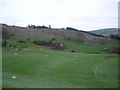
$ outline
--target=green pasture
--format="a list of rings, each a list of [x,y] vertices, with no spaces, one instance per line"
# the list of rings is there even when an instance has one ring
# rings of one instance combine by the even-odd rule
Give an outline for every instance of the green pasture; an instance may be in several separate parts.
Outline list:
[[[11,39],[7,40],[8,44],[16,45],[17,48],[27,47],[27,49],[23,50],[15,50],[11,48],[7,47],[3,48],[2,58],[3,80],[2,79],[3,88],[117,88],[118,86],[118,55],[116,54],[110,54],[104,50],[113,46],[109,44],[91,44],[89,45],[81,43],[71,40],[67,40],[60,38],[56,39],[60,42],[64,43],[67,47],[65,51],[61,51],[53,50],[48,47],[41,46],[35,45],[31,42],[37,39],[32,38],[31,40],[26,43],[17,43],[18,39]],[[46,38],[37,38],[38,41],[39,40],[49,40]],[[16,79],[12,79],[12,76],[16,76]],[[73,50],[76,52],[71,52]],[[21,40],[25,40],[27,39],[23,39]],[[17,53],[17,55],[14,54]]]

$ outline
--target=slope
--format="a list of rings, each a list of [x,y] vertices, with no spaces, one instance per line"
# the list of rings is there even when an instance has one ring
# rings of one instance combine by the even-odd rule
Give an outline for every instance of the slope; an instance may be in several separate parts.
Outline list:
[[[108,44],[84,44],[71,40],[69,40],[61,38],[57,38],[58,41],[64,43],[68,48],[64,51],[58,51],[50,49],[49,48],[33,44],[32,41],[37,40],[49,40],[49,38],[30,38],[30,42],[26,43],[28,47],[26,48],[28,49],[19,50],[15,50],[11,48],[7,47],[8,48],[3,48],[3,87],[6,88],[117,88],[118,86],[118,60],[117,54],[109,54],[109,53],[104,50],[111,47],[114,45]],[[8,42],[8,44],[16,45],[18,47],[22,47],[22,44],[18,43],[17,41],[21,39],[10,39],[6,41]],[[12,79],[11,77],[15,75],[17,79]],[[71,52],[71,50],[73,50],[76,52]],[[17,53],[17,55],[14,54]]]
[[[107,29],[102,29],[90,31],[92,33],[99,34],[105,36],[109,36],[113,34],[114,35],[118,35],[118,29],[116,28],[105,28]]]

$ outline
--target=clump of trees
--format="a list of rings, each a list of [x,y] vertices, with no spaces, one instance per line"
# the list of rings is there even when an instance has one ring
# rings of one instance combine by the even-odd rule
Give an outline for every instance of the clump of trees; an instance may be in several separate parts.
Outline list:
[[[111,35],[109,36],[111,39],[120,40],[120,36],[118,35]]]
[[[58,50],[65,50],[66,46],[65,47],[64,43],[62,43],[58,42],[54,37],[53,39],[46,41],[42,40],[38,40],[33,42],[34,44],[39,45],[51,47],[51,49]]]
[[[42,25],[44,26],[39,26],[33,25],[29,25],[26,27],[35,29],[38,28],[36,29],[47,28],[49,27]]]
[[[66,30],[70,31],[74,31],[86,33],[90,34],[97,37],[106,37],[104,36],[99,34],[95,34],[87,31],[79,30],[71,27],[67,27]]]
[[[81,31],[89,34],[90,34],[97,37],[102,37],[106,38],[106,37],[102,35],[89,32],[85,31]]]
[[[76,29],[71,27],[66,27],[66,30],[71,31],[80,31]]]

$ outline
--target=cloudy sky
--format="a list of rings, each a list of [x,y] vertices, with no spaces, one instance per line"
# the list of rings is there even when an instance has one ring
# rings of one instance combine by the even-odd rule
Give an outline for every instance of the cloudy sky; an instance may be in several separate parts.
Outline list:
[[[118,25],[118,1],[120,0],[0,0],[0,23],[5,23],[11,25],[26,26],[29,24],[39,25],[43,25],[48,26],[49,24],[54,28],[60,28],[71,27],[76,28],[80,30],[93,30],[103,28],[108,28],[117,27]]]

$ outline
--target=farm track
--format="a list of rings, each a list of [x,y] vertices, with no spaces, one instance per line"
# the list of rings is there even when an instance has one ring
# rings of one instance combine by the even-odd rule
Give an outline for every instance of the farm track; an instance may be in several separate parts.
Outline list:
[[[94,71],[95,76],[101,80],[105,82],[111,83],[117,86],[118,86],[118,84],[112,81],[105,79],[103,79],[99,74],[100,69],[101,70],[103,66],[109,62],[109,60],[107,61],[105,61],[99,65],[98,65]]]
[[[117,58],[115,54],[110,54],[104,51],[104,48],[108,48],[112,46],[110,45],[91,45],[81,44],[75,41],[61,39],[59,38],[62,42],[69,46],[69,50],[67,51],[57,51],[49,49],[35,45],[32,44],[34,43],[25,43],[29,46],[30,46],[28,50],[20,50],[20,51],[7,48],[4,48],[4,54],[3,58],[4,58],[3,64],[4,70],[3,75],[4,73],[3,82],[4,87],[33,87],[44,88],[55,87],[67,88],[66,87],[78,88],[101,87],[105,88],[110,87],[115,87],[119,86],[114,82],[117,82]],[[23,47],[19,43],[15,42],[19,40],[15,39],[17,40],[12,40],[8,41],[9,44],[16,45],[19,47]],[[16,80],[12,80],[11,78],[14,74],[15,75],[17,76]],[[112,62],[108,62],[109,59]],[[31,40],[35,40],[35,38],[30,40],[33,41]],[[76,52],[71,52],[73,50]],[[19,55],[14,55],[16,53]],[[105,77],[109,75],[111,76],[107,77]],[[100,54],[95,54],[98,53]]]

